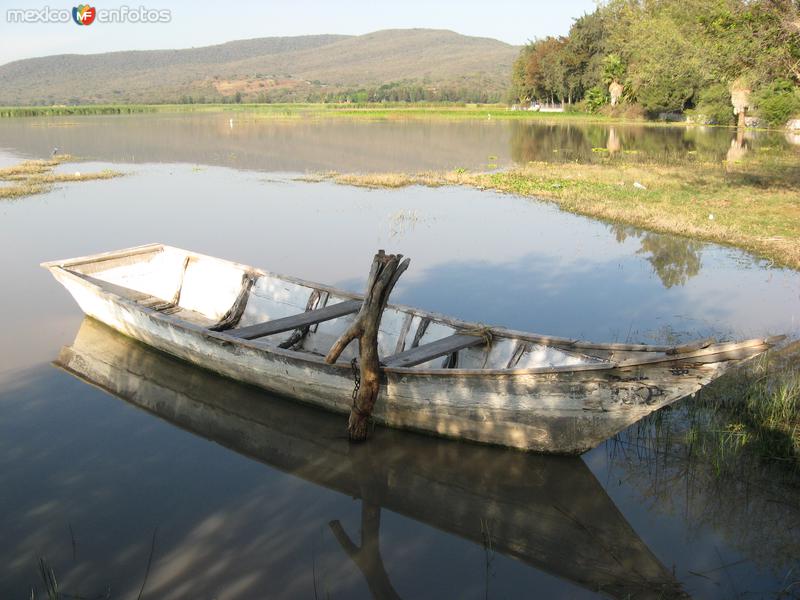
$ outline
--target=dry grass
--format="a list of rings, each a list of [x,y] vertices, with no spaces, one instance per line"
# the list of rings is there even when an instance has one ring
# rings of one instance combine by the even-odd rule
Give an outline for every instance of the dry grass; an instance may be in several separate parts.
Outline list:
[[[399,188],[411,185],[422,185],[434,187],[451,184],[467,183],[463,181],[449,181],[450,173],[420,173],[413,175],[408,175],[400,173],[374,173],[369,175],[353,174],[335,174],[333,180],[339,184],[373,188]]]
[[[59,174],[53,173],[53,169],[60,164],[74,160],[68,155],[57,155],[48,160],[39,160],[27,161],[11,167],[0,169],[0,181],[12,184],[0,186],[0,199],[7,199],[28,196],[49,191],[54,183],[108,179],[122,175],[119,173],[111,170],[89,173]]]
[[[410,185],[465,185],[551,200],[567,211],[662,232],[735,246],[756,253],[784,266],[800,269],[800,160],[795,153],[767,155],[763,153],[743,163],[728,164],[691,162],[678,165],[648,164],[611,161],[599,164],[561,163],[532,163],[506,171],[493,173],[469,172],[462,169],[444,172],[351,174],[325,174],[323,178],[342,184],[376,188],[397,188]]]

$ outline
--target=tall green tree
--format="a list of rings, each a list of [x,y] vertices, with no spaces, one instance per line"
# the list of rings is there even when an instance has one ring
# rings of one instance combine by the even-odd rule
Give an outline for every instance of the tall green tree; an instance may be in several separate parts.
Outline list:
[[[631,100],[640,104],[651,113],[682,110],[702,104],[724,114],[725,90],[734,82],[747,82],[760,98],[766,98],[774,81],[788,81],[793,86],[800,86],[800,0],[607,0],[594,11],[575,20],[566,38],[546,38],[532,43],[523,48],[514,67],[513,79],[515,94],[521,98],[578,100],[591,91],[596,102],[602,82],[612,79],[624,84]]]

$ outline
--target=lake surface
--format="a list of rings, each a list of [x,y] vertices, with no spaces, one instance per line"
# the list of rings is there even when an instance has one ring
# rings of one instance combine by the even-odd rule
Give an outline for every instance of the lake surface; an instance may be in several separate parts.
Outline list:
[[[278,118],[238,112],[234,113],[174,113],[0,120],[0,143],[22,156],[41,158],[49,156],[54,148],[74,156],[126,163],[166,162],[211,165],[276,172],[359,171],[414,171],[464,168],[482,170],[535,161],[602,161],[615,158],[631,161],[723,160],[733,151],[737,157],[763,146],[789,148],[799,140],[781,132],[749,131],[738,141],[734,129],[711,127],[683,127],[637,124],[621,125],[550,122],[538,118],[476,121],[428,119],[408,120],[316,119]]]
[[[0,120],[0,166],[49,155],[54,147],[90,161],[58,167],[65,172],[113,168],[127,174],[119,179],[60,185],[47,194],[0,203],[0,307],[6,316],[0,350],[0,598],[28,597],[32,584],[44,598],[38,560],[44,557],[67,593],[135,599],[145,582],[144,598],[531,598],[641,597],[682,591],[696,598],[772,597],[798,579],[800,528],[797,481],[761,469],[736,478],[716,477],[710,465],[686,465],[654,443],[650,428],[639,426],[578,459],[538,457],[377,429],[373,444],[349,448],[343,437],[344,421],[174,362],[84,319],[68,294],[37,266],[40,262],[158,241],[353,290],[361,290],[373,251],[382,247],[412,257],[411,267],[399,283],[392,300],[468,319],[550,334],[606,341],[679,341],[709,335],[725,338],[799,332],[800,275],[733,249],[612,225],[561,212],[549,203],[466,188],[367,190],[299,180],[304,173],[323,170],[362,171],[499,168],[530,160],[608,160],[610,138],[620,159],[726,157],[734,137],[731,130],[496,122],[277,121],[213,114]],[[105,366],[103,379],[53,366],[66,351]],[[747,141],[748,148],[787,143],[781,135],[762,133]],[[661,415],[680,423],[684,404]]]

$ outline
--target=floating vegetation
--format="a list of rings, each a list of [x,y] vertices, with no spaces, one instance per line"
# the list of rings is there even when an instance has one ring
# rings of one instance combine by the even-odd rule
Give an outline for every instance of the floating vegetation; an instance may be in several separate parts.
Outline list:
[[[421,220],[420,214],[417,210],[409,209],[401,209],[390,215],[388,221],[389,237],[394,240],[400,239],[412,231]]]
[[[70,155],[54,155],[50,160],[38,160],[26,161],[14,166],[0,169],[0,182],[7,182],[0,186],[0,199],[18,198],[46,192],[50,190],[55,183],[108,179],[121,176],[121,173],[110,170],[105,170],[98,172],[84,173],[77,171],[71,174],[67,173],[53,173],[54,168],[59,165],[74,160]]]

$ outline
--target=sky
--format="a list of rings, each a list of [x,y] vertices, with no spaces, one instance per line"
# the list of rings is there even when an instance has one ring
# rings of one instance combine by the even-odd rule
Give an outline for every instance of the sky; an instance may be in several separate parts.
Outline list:
[[[68,23],[10,23],[8,10],[21,9],[72,11],[73,3],[56,0],[29,1],[0,0],[0,64],[24,58],[67,53],[85,54],[121,50],[183,48],[210,45],[238,39],[330,33],[356,35],[389,28],[430,28],[449,29],[467,35],[495,38],[513,44],[522,44],[531,39],[566,34],[574,18],[595,9],[595,0],[516,0],[473,1],[397,0],[391,2],[376,0],[369,2],[350,0],[252,0],[221,2],[208,2],[184,0],[114,0],[90,5],[99,10],[123,7],[169,10],[169,23],[102,23],[97,20],[89,26],[79,26],[70,19]]]

